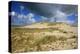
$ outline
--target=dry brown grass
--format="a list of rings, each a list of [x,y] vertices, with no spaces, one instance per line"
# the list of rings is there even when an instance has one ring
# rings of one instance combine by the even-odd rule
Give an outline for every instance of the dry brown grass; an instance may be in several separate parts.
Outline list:
[[[78,36],[77,38],[77,32],[72,31],[75,29],[73,27],[69,26],[68,27],[65,25],[67,27],[59,27],[51,28],[53,27],[49,28],[12,28],[11,31],[11,37],[12,47],[11,45],[12,49],[12,52],[28,52],[32,51],[30,52],[35,51],[44,51],[55,50],[70,49],[75,49],[79,46],[76,45],[78,44],[77,41]],[[77,29],[75,26],[76,30],[77,30]],[[65,29],[62,29],[63,28]],[[70,30],[67,30],[68,29]]]

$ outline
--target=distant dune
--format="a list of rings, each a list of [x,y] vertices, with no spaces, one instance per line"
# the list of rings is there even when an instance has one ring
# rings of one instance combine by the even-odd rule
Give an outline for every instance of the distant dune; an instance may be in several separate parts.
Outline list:
[[[68,24],[64,23],[57,23],[59,22],[54,23],[50,23],[46,22],[48,23],[44,22],[39,22],[41,23],[35,23],[33,24],[20,27],[21,28],[47,28],[54,27],[58,27],[63,25],[66,26],[70,26]]]
[[[60,22],[54,23],[50,23],[40,22],[42,23],[37,23],[25,26],[18,27],[21,28],[37,28],[41,29],[46,28],[57,28],[62,30],[66,30],[68,33],[68,31],[72,31],[77,32],[77,27],[74,27],[68,24],[64,23],[58,23]]]

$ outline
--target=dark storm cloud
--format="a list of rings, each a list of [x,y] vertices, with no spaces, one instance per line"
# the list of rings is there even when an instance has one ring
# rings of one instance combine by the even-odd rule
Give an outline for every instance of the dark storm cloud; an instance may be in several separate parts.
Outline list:
[[[62,7],[61,11],[62,11],[68,14],[72,13],[76,13],[77,15],[78,6],[74,5],[66,5]]]
[[[29,3],[26,5],[24,6],[29,9],[33,12],[40,15],[50,18],[49,17],[55,16],[56,11],[59,10],[67,14],[76,13],[77,13],[77,9],[78,9],[77,5],[71,5],[59,4],[53,4],[41,3]]]

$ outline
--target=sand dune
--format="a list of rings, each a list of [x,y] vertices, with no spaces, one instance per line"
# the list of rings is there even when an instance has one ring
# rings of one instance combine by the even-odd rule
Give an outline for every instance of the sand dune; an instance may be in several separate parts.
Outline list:
[[[22,52],[37,51],[43,51],[56,50],[71,49],[75,49],[79,46],[76,45],[78,44],[77,40],[78,36],[77,31],[77,27],[74,27],[64,23],[52,23],[54,24],[46,23],[36,23],[34,24],[25,26],[16,28],[12,28],[11,34],[12,42],[12,52]]]

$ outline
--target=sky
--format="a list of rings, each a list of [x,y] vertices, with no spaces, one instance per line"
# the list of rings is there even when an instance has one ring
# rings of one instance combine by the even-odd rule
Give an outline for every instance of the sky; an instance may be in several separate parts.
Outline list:
[[[11,10],[10,12],[9,10],[9,14],[11,17],[11,25],[28,25],[33,23],[42,22],[53,22],[51,23],[56,22],[62,22],[72,25],[77,25],[78,19],[78,10],[77,12],[78,6],[76,5],[71,5],[59,4],[55,4],[43,3],[39,3],[25,2],[21,2],[13,1],[9,3],[11,7],[10,6]]]

